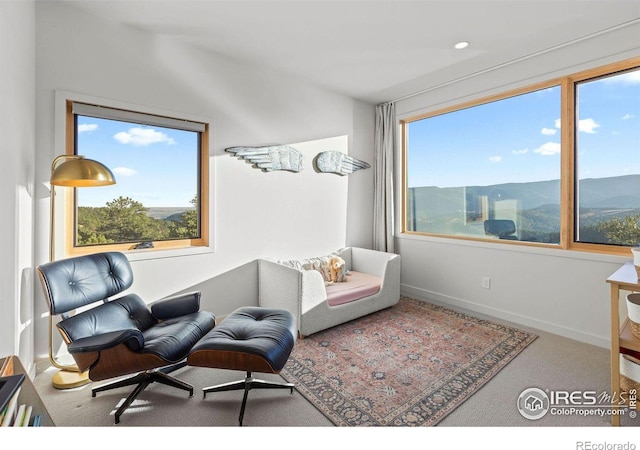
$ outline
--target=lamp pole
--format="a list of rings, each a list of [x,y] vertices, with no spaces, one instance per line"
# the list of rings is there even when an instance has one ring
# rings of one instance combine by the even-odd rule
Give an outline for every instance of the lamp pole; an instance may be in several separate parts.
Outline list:
[[[78,187],[90,187],[103,186],[115,184],[115,179],[111,171],[104,165],[94,160],[88,159],[81,155],[60,155],[55,158],[51,165],[50,190],[50,225],[49,258],[50,263],[55,260],[55,186]],[[49,343],[48,347],[50,363],[60,371],[53,376],[52,383],[56,389],[67,389],[76,387],[86,384],[90,381],[87,372],[81,372],[75,364],[69,365],[63,365],[56,360],[53,350],[53,316],[52,305],[49,305]]]

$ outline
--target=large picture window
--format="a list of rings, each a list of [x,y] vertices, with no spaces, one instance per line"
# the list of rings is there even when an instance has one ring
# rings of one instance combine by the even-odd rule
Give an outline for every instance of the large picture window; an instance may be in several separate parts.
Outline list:
[[[206,156],[207,124],[70,101],[68,101],[67,127],[71,132],[73,153],[99,161],[111,169],[117,181],[115,185],[76,190],[72,204],[73,226],[68,235],[71,244],[69,253],[82,253],[100,248],[121,250],[199,246],[207,244],[207,160]]]
[[[519,90],[402,121],[404,140],[404,232],[535,245],[619,253],[640,242],[640,60],[635,59]]]
[[[560,219],[560,123],[560,89],[557,85],[542,89],[418,120],[407,124],[407,230],[412,231],[461,236],[554,243],[559,243]]]

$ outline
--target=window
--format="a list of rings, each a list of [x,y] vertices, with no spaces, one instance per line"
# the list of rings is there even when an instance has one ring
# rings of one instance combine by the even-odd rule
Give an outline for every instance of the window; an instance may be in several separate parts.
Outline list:
[[[640,242],[640,69],[629,71],[582,81],[576,84],[576,166],[577,181],[576,192],[577,213],[575,217],[576,242],[625,246],[637,246]]]
[[[407,123],[407,230],[457,236],[499,238],[551,243],[559,243],[560,219],[560,142],[559,137],[560,89],[557,85],[546,88],[449,112]]]
[[[114,172],[116,185],[75,189],[72,205],[73,225],[68,234],[68,253],[73,254],[97,251],[96,247],[106,250],[126,250],[146,248],[171,248],[207,245],[208,165],[207,151],[208,127],[203,123],[71,101],[67,101],[67,122],[70,152],[101,162]]]
[[[403,121],[404,169],[404,232],[545,246],[622,253],[626,247],[640,242],[640,61],[635,59],[572,76]]]

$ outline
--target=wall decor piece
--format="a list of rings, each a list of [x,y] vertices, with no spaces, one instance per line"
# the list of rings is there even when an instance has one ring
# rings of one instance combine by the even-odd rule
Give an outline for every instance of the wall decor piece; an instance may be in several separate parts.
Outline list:
[[[315,160],[315,166],[319,172],[334,173],[344,176],[361,169],[366,169],[370,167],[368,163],[349,156],[347,154],[337,151],[326,151],[318,154]]]
[[[247,147],[231,147],[224,150],[231,153],[236,156],[250,163],[255,167],[267,172],[282,170],[284,171],[299,172],[303,170],[303,154],[291,146],[283,145],[275,145],[271,146]]]

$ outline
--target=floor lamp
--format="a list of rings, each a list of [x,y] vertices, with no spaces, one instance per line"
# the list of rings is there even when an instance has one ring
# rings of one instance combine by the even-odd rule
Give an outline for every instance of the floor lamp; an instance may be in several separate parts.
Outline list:
[[[80,155],[60,155],[54,159],[51,166],[50,189],[50,247],[49,260],[53,261],[55,257],[55,186],[74,187],[95,187],[115,184],[115,179],[112,172],[105,166],[99,162],[84,157]],[[87,372],[81,372],[76,365],[64,365],[58,362],[53,353],[53,316],[50,312],[49,317],[49,358],[52,365],[61,370],[53,376],[52,383],[56,389],[67,389],[76,387],[86,384],[90,381]]]

